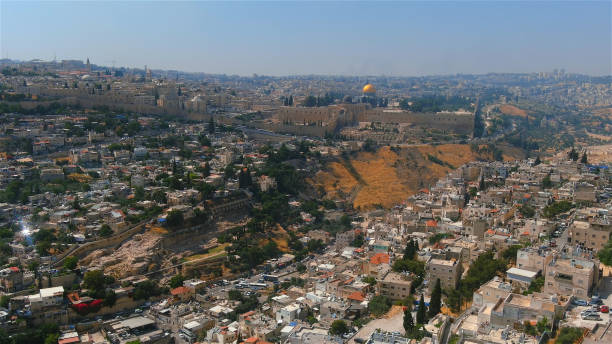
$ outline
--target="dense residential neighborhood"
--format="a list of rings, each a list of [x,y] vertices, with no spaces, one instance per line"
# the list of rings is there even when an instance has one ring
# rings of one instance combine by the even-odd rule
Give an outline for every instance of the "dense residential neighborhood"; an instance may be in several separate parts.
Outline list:
[[[552,72],[420,77],[317,77],[245,77],[95,65],[88,60],[28,61],[0,60],[0,344],[42,343],[46,344],[285,343],[293,344],[338,343],[485,344],[612,343],[610,311],[612,304],[612,196],[612,137],[610,76],[594,77],[557,70]]]

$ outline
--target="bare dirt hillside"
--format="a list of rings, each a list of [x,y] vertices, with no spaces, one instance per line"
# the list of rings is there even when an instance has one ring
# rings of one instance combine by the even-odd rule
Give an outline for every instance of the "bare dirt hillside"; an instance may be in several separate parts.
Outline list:
[[[309,182],[327,198],[347,200],[351,202],[356,209],[369,209],[379,206],[387,208],[402,202],[408,197],[422,188],[427,188],[450,171],[468,162],[478,160],[488,160],[492,158],[491,153],[484,149],[478,153],[468,145],[448,144],[435,146],[427,145],[401,149],[386,147],[382,147],[376,153],[361,152],[329,162],[323,170],[318,172]],[[520,152],[508,150],[504,155],[504,159],[509,160],[521,158]]]
[[[498,106],[501,113],[508,115],[517,116],[525,118],[527,117],[527,112],[524,110],[512,105],[507,104],[503,104]]]

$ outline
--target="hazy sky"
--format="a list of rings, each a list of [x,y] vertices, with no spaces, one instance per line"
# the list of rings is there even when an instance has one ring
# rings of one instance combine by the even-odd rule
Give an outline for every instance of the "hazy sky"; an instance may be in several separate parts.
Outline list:
[[[135,1],[113,2],[16,2],[0,0],[0,56],[18,59],[79,59],[102,65],[149,67],[199,72],[250,75],[254,73],[272,75],[318,74],[371,75],[420,75],[466,73],[551,71],[554,67],[594,75],[612,75],[612,1],[590,2],[483,2],[377,2],[151,2]]]

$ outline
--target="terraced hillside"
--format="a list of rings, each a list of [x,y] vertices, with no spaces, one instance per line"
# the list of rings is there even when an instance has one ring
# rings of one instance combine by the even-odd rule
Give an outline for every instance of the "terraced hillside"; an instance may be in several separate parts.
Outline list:
[[[400,148],[381,147],[376,153],[361,152],[329,162],[323,170],[318,172],[309,182],[327,198],[349,200],[356,209],[368,209],[380,206],[387,208],[399,203],[422,188],[426,188],[432,184],[452,170],[470,161],[492,159],[492,153],[484,148],[479,150],[473,149],[470,145],[449,144],[433,146],[428,145],[406,148]],[[521,153],[517,151],[504,151],[504,159],[513,160],[521,157]]]

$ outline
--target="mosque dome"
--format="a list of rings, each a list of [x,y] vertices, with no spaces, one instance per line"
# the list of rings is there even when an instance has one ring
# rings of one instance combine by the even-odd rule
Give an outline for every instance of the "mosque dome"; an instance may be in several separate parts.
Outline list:
[[[371,84],[366,84],[363,88],[363,93],[373,94],[377,92],[376,91],[375,87]]]

